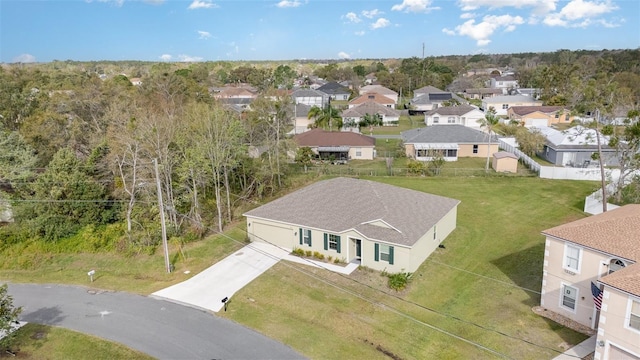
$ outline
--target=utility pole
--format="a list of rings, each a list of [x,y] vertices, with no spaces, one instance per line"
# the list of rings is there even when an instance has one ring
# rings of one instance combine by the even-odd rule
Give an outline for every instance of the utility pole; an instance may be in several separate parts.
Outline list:
[[[602,195],[602,199],[603,213],[607,211],[607,195],[604,166],[603,163],[602,148],[600,136],[600,113],[599,109],[596,109],[596,124],[595,128],[597,143],[597,147],[599,164],[601,176]]]
[[[157,158],[153,160],[155,170],[157,190],[158,202],[159,209],[161,221],[162,237],[163,246],[165,262],[165,265],[167,273],[171,273],[171,266],[169,260],[168,246],[167,239],[166,228],[164,207],[160,181],[159,176],[158,163]]]

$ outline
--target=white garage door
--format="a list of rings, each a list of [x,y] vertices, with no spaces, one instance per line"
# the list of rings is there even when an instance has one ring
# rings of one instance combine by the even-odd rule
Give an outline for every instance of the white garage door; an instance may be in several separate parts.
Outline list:
[[[533,118],[531,119],[527,119],[525,125],[530,126],[548,126],[548,122],[547,119],[537,119]]]
[[[609,354],[608,358],[614,360],[640,360],[640,357],[634,355],[619,348],[615,346],[611,345],[609,349]]]
[[[256,222],[252,222],[253,229],[253,233],[255,241],[263,241],[274,244],[291,250],[294,246],[294,232],[289,228],[279,226],[275,225]]]

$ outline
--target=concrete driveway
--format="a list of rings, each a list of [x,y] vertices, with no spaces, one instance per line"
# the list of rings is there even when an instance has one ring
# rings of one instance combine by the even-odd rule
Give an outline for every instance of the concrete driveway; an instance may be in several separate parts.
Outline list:
[[[288,251],[269,244],[253,242],[232,254],[200,273],[185,281],[153,293],[151,297],[162,299],[184,305],[217,312],[221,310],[224,306],[222,299],[226,297],[230,299],[239,290],[274,265],[288,254]]]

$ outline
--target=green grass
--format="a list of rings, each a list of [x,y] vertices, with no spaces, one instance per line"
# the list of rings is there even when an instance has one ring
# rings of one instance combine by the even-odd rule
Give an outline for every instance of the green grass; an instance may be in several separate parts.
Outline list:
[[[386,126],[374,127],[373,131],[373,135],[399,135],[403,131],[425,126],[424,121],[424,116],[416,116],[400,115],[399,122],[398,126]],[[362,128],[362,134],[369,135],[369,128]]]
[[[223,315],[280,340],[312,358],[331,358],[339,353],[344,358],[386,359],[385,351],[404,359],[494,358],[498,356],[424,325],[429,324],[494,350],[511,358],[526,359],[552,358],[560,352],[562,343],[576,344],[586,337],[534,314],[530,308],[539,304],[544,244],[540,231],[553,226],[585,216],[581,209],[584,197],[596,187],[592,182],[553,181],[536,178],[416,178],[394,177],[373,180],[460,199],[457,229],[444,241],[445,249],[439,249],[416,271],[407,290],[399,294],[386,289],[386,280],[376,272],[361,271],[348,277],[289,263],[280,263],[236,294],[232,306]],[[532,346],[526,340],[541,346]]]
[[[17,353],[15,357],[0,353],[0,358],[9,359],[59,360],[76,359],[109,360],[114,359],[154,359],[145,354],[130,349],[122,345],[91,336],[60,328],[34,324],[27,324],[16,333],[16,339],[12,350]]]

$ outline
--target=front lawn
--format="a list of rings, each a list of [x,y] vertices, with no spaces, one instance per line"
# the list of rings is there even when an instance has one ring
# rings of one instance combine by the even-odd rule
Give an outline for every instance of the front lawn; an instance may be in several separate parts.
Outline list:
[[[337,353],[342,358],[393,358],[410,359],[443,358],[501,358],[532,359],[551,358],[564,351],[562,345],[579,343],[586,336],[567,329],[534,314],[530,309],[539,304],[544,246],[541,230],[585,216],[582,210],[584,197],[596,187],[593,183],[523,178],[481,177],[475,178],[421,178],[387,177],[373,180],[460,199],[457,229],[444,241],[445,249],[439,249],[414,274],[408,289],[398,293],[386,289],[380,274],[363,269],[349,277],[282,261],[236,294],[228,312],[222,314],[283,342],[312,358],[334,358]]]

